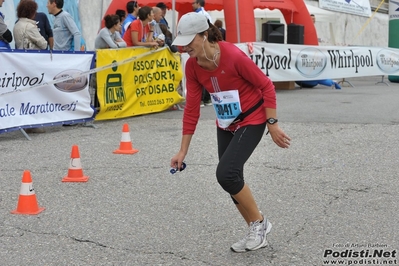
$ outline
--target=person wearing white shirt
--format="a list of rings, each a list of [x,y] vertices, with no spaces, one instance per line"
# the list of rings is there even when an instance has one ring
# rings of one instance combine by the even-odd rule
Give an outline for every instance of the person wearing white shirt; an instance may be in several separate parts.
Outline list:
[[[199,13],[205,15],[208,20],[212,23],[212,19],[208,12],[206,12],[204,8],[205,6],[205,0],[194,0],[194,3],[193,1],[192,5],[194,12]]]

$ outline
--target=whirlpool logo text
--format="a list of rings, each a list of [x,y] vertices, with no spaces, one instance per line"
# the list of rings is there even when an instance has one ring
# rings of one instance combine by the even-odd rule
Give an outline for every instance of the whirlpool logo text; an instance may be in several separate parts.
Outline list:
[[[399,69],[399,55],[387,49],[383,49],[378,52],[376,60],[377,65],[381,71],[385,73],[390,74],[397,72]]]
[[[298,55],[296,61],[295,66],[299,73],[305,77],[309,78],[313,78],[318,76],[326,67],[327,63],[327,56],[320,51],[319,49],[315,48],[306,48],[302,50],[301,50]]]

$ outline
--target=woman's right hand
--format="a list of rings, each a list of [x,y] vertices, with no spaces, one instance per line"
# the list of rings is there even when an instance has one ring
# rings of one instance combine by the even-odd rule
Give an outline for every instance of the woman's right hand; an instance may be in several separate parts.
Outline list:
[[[174,156],[173,156],[171,160],[170,165],[171,168],[175,168],[180,169],[185,158],[185,154],[184,153],[180,151],[181,152],[179,152]]]

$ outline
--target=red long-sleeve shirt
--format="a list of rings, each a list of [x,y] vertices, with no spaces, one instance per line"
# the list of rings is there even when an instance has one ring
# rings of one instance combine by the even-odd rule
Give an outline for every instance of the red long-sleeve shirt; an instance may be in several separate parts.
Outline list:
[[[274,86],[271,81],[250,58],[235,45],[227,42],[218,42],[220,49],[220,59],[218,67],[214,70],[210,71],[204,69],[198,65],[195,58],[189,58],[186,64],[185,70],[186,80],[186,103],[183,118],[183,134],[194,134],[200,115],[200,104],[202,96],[202,89],[204,86],[206,90],[211,93],[219,91],[238,90],[240,98],[241,109],[243,113],[258,103],[262,96],[264,100],[263,107],[256,110],[242,121],[228,127],[228,129],[233,131],[242,126],[249,125],[256,125],[266,122],[266,113],[264,108],[276,108],[276,95]]]

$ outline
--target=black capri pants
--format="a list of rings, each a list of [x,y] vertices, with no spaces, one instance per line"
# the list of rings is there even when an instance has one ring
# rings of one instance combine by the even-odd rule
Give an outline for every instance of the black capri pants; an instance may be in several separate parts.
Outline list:
[[[266,126],[266,122],[259,125],[250,125],[239,128],[236,132],[227,131],[219,128],[217,128],[217,135],[218,149],[219,163],[216,170],[216,176],[219,183],[223,189],[231,195],[237,194],[244,188],[244,178],[243,173],[244,165],[251,155],[263,136]],[[234,199],[233,197],[234,204],[238,204]]]

